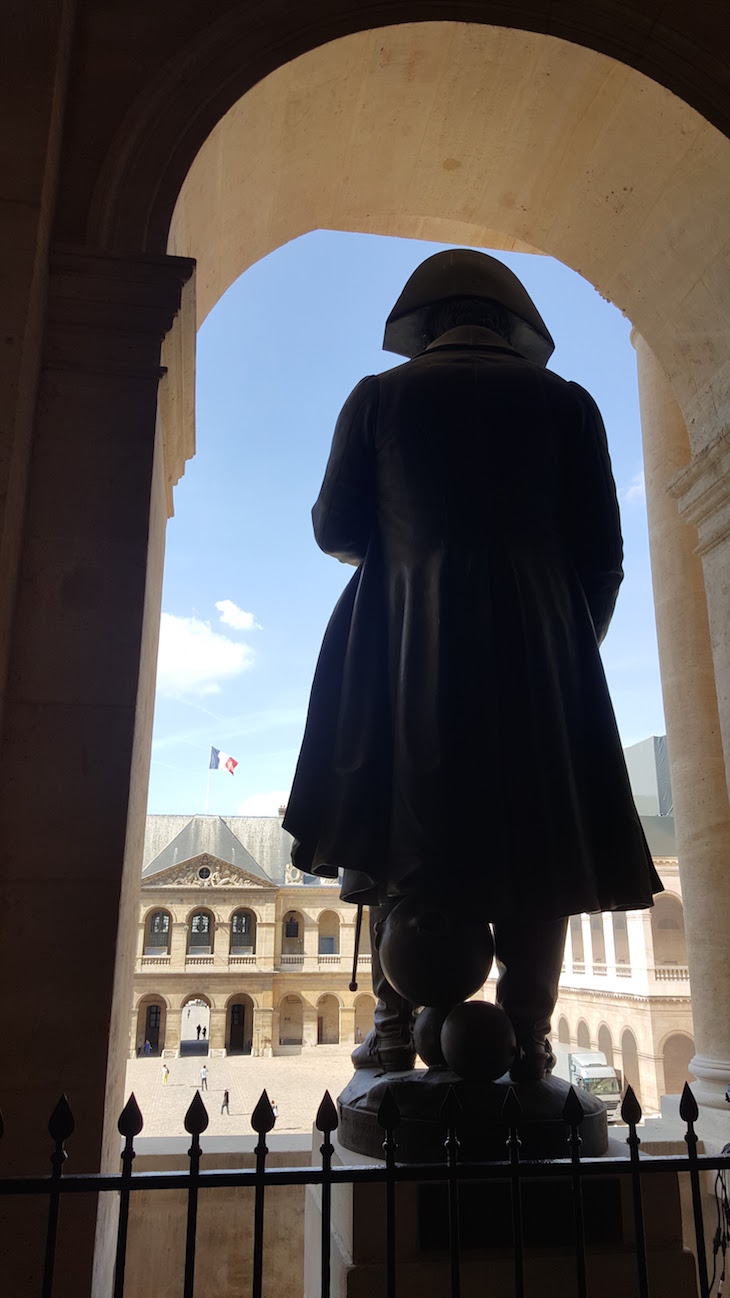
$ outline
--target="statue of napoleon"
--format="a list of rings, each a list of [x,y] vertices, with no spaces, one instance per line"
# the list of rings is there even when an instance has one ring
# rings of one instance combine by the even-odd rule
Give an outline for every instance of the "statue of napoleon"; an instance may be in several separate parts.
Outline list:
[[[510,1071],[514,1081],[540,1080],[555,1064],[548,1040],[569,915],[648,907],[660,887],[631,793],[599,651],[610,622],[623,572],[619,511],[602,419],[589,393],[544,368],[555,345],[529,294],[505,264],[476,250],[451,250],[429,257],[411,276],[386,323],[384,349],[409,357],[406,364],[360,381],[342,408],[313,518],[316,541],[326,553],[357,567],[326,629],[312,690],[308,719],[284,826],[296,839],[291,857],[299,869],[342,880],[342,898],[369,906],[371,926],[381,925],[400,898],[419,897],[490,921],[499,973],[497,999],[513,1025],[518,1046]],[[393,1071],[414,1068],[413,1005],[388,982],[373,942],[372,972],[377,1004],[374,1029],[353,1053],[354,1066]],[[434,941],[433,960],[447,959]]]

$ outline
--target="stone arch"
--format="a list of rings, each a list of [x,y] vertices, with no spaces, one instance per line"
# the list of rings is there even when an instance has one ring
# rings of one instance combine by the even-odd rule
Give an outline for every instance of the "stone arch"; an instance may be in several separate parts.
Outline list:
[[[137,1012],[135,1039],[135,1052],[138,1057],[154,1056],[159,1057],[164,1050],[166,1034],[168,1004],[166,998],[158,993],[147,993],[139,998],[136,1008]],[[145,1048],[148,1041],[150,1049]]]
[[[685,1083],[695,1081],[694,1075],[690,1071],[690,1064],[695,1052],[695,1044],[693,1038],[686,1033],[675,1032],[669,1034],[665,1039],[662,1046],[662,1056],[664,1068],[664,1094],[671,1095],[681,1094]]]
[[[354,1031],[355,1044],[363,1041],[374,1026],[375,997],[368,993],[362,993],[356,997],[354,1005],[355,1010]]]
[[[317,924],[318,928],[318,952],[320,956],[340,956],[340,917],[334,910],[326,910],[319,913]]]
[[[558,1023],[558,1042],[562,1044],[570,1044],[570,1030],[568,1021],[565,1016],[560,1016]]]
[[[181,1001],[181,1015],[180,1044],[181,1054],[207,1053],[210,1036],[210,1023],[212,1004],[212,999],[204,993],[194,991],[184,995]]]
[[[590,1032],[587,1024],[584,1019],[580,1019],[577,1024],[576,1037],[577,1049],[590,1049]]]
[[[665,891],[656,897],[654,905],[650,913],[654,959],[655,966],[687,966],[687,956],[683,906],[680,897]]]
[[[251,1055],[253,1045],[253,1025],[255,1004],[252,996],[246,993],[236,993],[228,999],[226,1006],[226,1020],[225,1037],[226,1049],[230,1055]]]
[[[212,910],[208,907],[200,906],[194,908],[189,912],[186,922],[187,934],[186,951],[188,958],[195,957],[212,956],[214,951],[216,919]]]
[[[173,922],[172,914],[166,907],[156,907],[147,912],[144,921],[143,954],[147,956],[169,956],[171,942]]]
[[[303,1012],[304,1008],[302,998],[294,994],[288,994],[281,998],[279,1006],[279,1045],[284,1046],[301,1046],[303,1042]]]
[[[608,1064],[613,1066],[614,1062],[614,1056],[612,1036],[611,1031],[604,1022],[599,1026],[597,1040],[597,1047],[605,1056]]]
[[[624,1089],[629,1085],[633,1088],[637,1098],[641,1103],[641,1091],[638,1049],[636,1038],[632,1030],[626,1027],[621,1034],[622,1069]]]
[[[335,1045],[340,1043],[340,1015],[341,1003],[339,998],[331,993],[325,993],[319,997],[316,1005],[317,1019],[317,1044],[322,1045]]]

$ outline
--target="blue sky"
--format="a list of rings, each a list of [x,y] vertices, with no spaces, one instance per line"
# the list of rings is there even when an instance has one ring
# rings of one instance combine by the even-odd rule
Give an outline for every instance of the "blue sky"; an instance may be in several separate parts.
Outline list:
[[[318,230],[286,245],[256,264],[229,289],[199,330],[197,358],[197,452],[175,492],[175,515],[168,525],[159,667],[148,809],[152,813],[199,813],[205,809],[210,744],[229,752],[239,763],[233,778],[225,771],[211,773],[209,810],[221,814],[274,814],[289,790],[302,733],[311,681],[325,624],[351,570],[319,552],[312,536],[310,510],[319,489],[339,408],[359,378],[402,362],[381,349],[384,322],[407,277],[421,260],[444,245]],[[635,359],[629,340],[630,324],[581,277],[550,258],[497,253],[521,277],[557,342],[549,368],[589,389],[604,416],[621,506],[626,575],[602,654],[624,745],[664,730],[650,576]]]

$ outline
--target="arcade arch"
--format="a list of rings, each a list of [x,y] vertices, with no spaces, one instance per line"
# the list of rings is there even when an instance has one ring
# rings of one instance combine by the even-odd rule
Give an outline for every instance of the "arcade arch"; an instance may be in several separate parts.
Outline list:
[[[284,997],[280,1003],[279,1032],[279,1045],[284,1046],[301,1046],[303,1041],[303,1003],[301,997],[291,994]]]
[[[256,951],[257,921],[255,913],[249,909],[241,909],[234,912],[231,917],[230,938],[230,955],[254,955]]]
[[[590,1034],[589,1029],[584,1019],[580,1019],[577,1026],[576,1039],[578,1049],[590,1049]]]
[[[340,921],[338,915],[332,911],[325,911],[320,914],[318,922],[318,955],[323,956],[340,956]]]
[[[340,1041],[340,1003],[338,998],[331,994],[325,994],[318,999],[317,1006],[317,1045],[337,1045]]]
[[[570,1044],[570,1031],[568,1022],[565,1016],[560,1016],[558,1023],[558,1042],[562,1044]]]
[[[225,1033],[226,1049],[230,1055],[250,1055],[252,1051],[253,1035],[254,1002],[250,995],[240,993],[230,998],[227,1004],[226,1028]]]
[[[677,1095],[682,1093],[685,1083],[695,1081],[694,1075],[690,1070],[690,1064],[695,1052],[695,1042],[689,1035],[682,1033],[672,1033],[664,1041],[662,1051],[664,1070],[664,1093],[668,1095]]]
[[[137,1007],[136,1052],[138,1057],[148,1055],[159,1056],[165,1047],[167,1012],[167,1002],[161,995],[149,994],[141,998]],[[149,1041],[149,1052],[145,1047]]]
[[[605,1056],[608,1065],[614,1066],[614,1057],[612,1036],[610,1030],[606,1024],[600,1024],[598,1032],[597,1047]]]
[[[187,953],[189,957],[213,955],[214,949],[215,917],[211,911],[206,909],[198,909],[191,913],[187,921]]]
[[[355,1002],[354,1038],[356,1043],[362,1042],[374,1026],[375,998],[366,992],[358,995]]]
[[[181,1054],[207,1053],[210,1039],[210,1019],[211,1003],[207,996],[200,993],[194,993],[184,998],[181,1008],[180,1048]]]

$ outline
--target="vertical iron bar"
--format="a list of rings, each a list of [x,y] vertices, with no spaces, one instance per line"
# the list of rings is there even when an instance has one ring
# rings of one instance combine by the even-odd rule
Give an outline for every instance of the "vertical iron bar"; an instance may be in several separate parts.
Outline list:
[[[134,1137],[142,1130],[143,1121],[133,1092],[118,1121],[118,1129],[125,1138],[125,1145],[122,1155],[122,1179],[121,1183],[113,1298],[123,1298],[125,1273],[130,1193],[132,1177],[132,1164],[135,1157],[133,1146]]]
[[[580,1152],[582,1141],[579,1132],[579,1127],[584,1117],[583,1109],[575,1089],[571,1086],[563,1110],[563,1117],[570,1127],[569,1145],[572,1171],[572,1196],[574,1215],[576,1259],[576,1276],[577,1298],[586,1298],[587,1288],[583,1199],[580,1171]]]
[[[451,1298],[461,1298],[460,1249],[460,1210],[458,1165],[459,1143],[457,1133],[457,1125],[461,1109],[453,1087],[449,1087],[442,1111],[447,1127],[447,1138],[445,1144],[448,1174],[449,1222],[449,1237]]]
[[[67,1157],[64,1147],[64,1142],[74,1131],[74,1121],[66,1096],[62,1094],[49,1120],[48,1127],[49,1133],[54,1142],[54,1149],[51,1156],[52,1176],[52,1185],[50,1190],[42,1291],[42,1298],[52,1298],[60,1200],[60,1184],[63,1165]]]
[[[699,1176],[697,1164],[697,1137],[693,1126],[699,1114],[697,1103],[688,1083],[685,1083],[680,1103],[680,1115],[687,1125],[685,1140],[687,1144],[696,1242],[698,1274],[700,1290],[700,1298],[709,1298],[709,1288]]]
[[[378,1123],[385,1131],[385,1139],[383,1144],[386,1166],[386,1298],[396,1298],[395,1204],[395,1156],[397,1148],[394,1132],[400,1121],[400,1112],[388,1086],[380,1106],[377,1117]]]
[[[265,1192],[265,1166],[268,1149],[265,1139],[266,1134],[274,1128],[275,1118],[266,1090],[264,1090],[251,1116],[251,1125],[259,1137],[255,1149],[256,1162],[255,1173],[254,1238],[252,1293],[253,1298],[261,1298],[263,1283],[264,1196]]]
[[[642,1115],[641,1108],[632,1087],[628,1085],[621,1108],[621,1116],[629,1127],[629,1135],[627,1141],[630,1150],[632,1197],[633,1205],[639,1298],[649,1298],[649,1291],[640,1168],[639,1147],[641,1143],[637,1133],[637,1127]]]
[[[329,1092],[326,1091],[318,1110],[315,1120],[315,1127],[325,1136],[320,1149],[322,1160],[321,1216],[321,1298],[330,1298],[331,1270],[331,1167],[333,1148],[330,1135],[338,1125],[337,1114]]]
[[[192,1137],[192,1144],[188,1151],[190,1162],[188,1193],[186,1241],[183,1298],[193,1298],[195,1269],[196,1236],[200,1161],[201,1153],[199,1136],[208,1126],[209,1118],[200,1094],[197,1090],[184,1119],[185,1128]]]
[[[514,1280],[515,1298],[524,1298],[524,1247],[520,1176],[519,1153],[521,1143],[518,1136],[518,1123],[523,1113],[514,1088],[510,1086],[502,1111],[502,1118],[509,1130],[507,1145],[509,1155],[513,1236]]]

